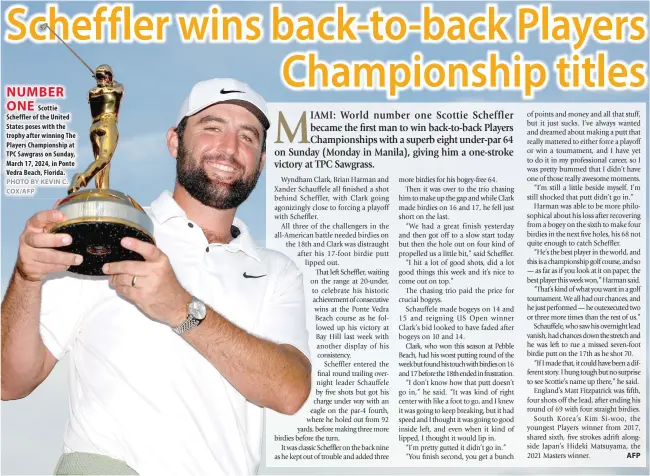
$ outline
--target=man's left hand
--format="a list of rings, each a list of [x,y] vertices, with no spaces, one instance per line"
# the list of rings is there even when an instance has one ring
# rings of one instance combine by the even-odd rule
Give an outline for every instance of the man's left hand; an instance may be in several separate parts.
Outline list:
[[[124,248],[131,250],[141,255],[146,261],[124,261],[105,264],[103,268],[104,273],[111,276],[110,282],[119,294],[131,300],[140,309],[151,318],[173,327],[180,325],[186,316],[187,306],[191,299],[191,295],[181,286],[173,270],[167,255],[154,245],[132,238],[124,238],[121,243]]]

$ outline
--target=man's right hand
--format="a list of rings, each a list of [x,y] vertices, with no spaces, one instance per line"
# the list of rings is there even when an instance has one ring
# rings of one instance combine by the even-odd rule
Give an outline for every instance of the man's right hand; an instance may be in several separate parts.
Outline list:
[[[48,210],[37,213],[28,220],[24,230],[19,239],[18,261],[15,268],[22,278],[29,281],[38,282],[44,280],[49,273],[65,271],[71,266],[81,264],[83,258],[79,255],[65,252],[54,249],[72,243],[71,235],[51,233],[48,231],[56,224],[65,220],[65,216],[58,210]]]

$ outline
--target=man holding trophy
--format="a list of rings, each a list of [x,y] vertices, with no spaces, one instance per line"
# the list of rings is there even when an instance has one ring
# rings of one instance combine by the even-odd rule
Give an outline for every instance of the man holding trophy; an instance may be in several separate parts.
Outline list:
[[[177,176],[173,192],[164,192],[145,210],[128,196],[108,188],[108,167],[117,142],[117,108],[123,89],[116,90],[110,67],[103,66],[95,71],[98,86],[110,89],[107,103],[107,90],[97,90],[104,113],[113,106],[113,116],[92,111],[95,121],[90,132],[96,159],[85,172],[75,175],[68,194],[53,210],[42,211],[29,219],[21,235],[17,262],[2,305],[2,400],[24,398],[42,383],[62,356],[70,355],[70,417],[56,474],[181,474],[185,475],[254,474],[260,464],[264,407],[285,414],[297,413],[308,397],[312,384],[301,272],[290,259],[280,253],[256,246],[245,224],[235,216],[236,210],[254,189],[266,159],[265,139],[270,125],[265,100],[244,83],[231,79],[213,79],[196,83],[181,107],[176,124],[167,133],[167,147],[176,161]],[[97,189],[83,189],[95,177]]]

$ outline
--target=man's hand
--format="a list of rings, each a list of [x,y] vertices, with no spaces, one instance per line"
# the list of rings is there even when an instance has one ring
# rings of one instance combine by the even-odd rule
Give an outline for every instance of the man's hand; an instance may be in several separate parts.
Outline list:
[[[71,235],[49,233],[50,229],[56,224],[67,219],[59,210],[48,210],[37,213],[28,220],[24,230],[19,239],[18,259],[16,265],[16,272],[26,281],[39,282],[45,279],[49,273],[65,271],[71,266],[81,264],[83,256],[52,249],[70,244],[72,240]]]
[[[187,305],[191,301],[191,296],[181,285],[178,281],[167,255],[154,245],[132,238],[124,238],[121,243],[124,247],[141,255],[146,261],[124,261],[105,264],[103,268],[104,273],[111,276],[110,283],[115,286],[117,292],[132,301],[141,310],[151,318],[173,327],[181,324],[186,317]]]
[[[299,351],[291,346],[273,343],[246,332],[208,306],[206,318],[201,325],[186,332],[182,337],[211,363],[237,391],[250,401],[260,406],[270,408],[281,413],[292,414],[298,410],[309,396],[311,385],[311,364]],[[156,246],[131,238],[124,238],[121,245],[144,256],[145,261],[125,261],[107,264],[103,269],[106,274],[111,275],[111,281],[118,293],[131,300],[140,309],[151,318],[173,327],[179,326],[187,316],[187,306],[191,300],[191,295],[178,282],[167,256]],[[131,285],[136,275],[135,286]]]

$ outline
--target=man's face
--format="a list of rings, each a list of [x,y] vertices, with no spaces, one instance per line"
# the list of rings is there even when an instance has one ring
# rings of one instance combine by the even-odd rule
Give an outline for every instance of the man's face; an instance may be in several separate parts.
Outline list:
[[[215,104],[188,118],[187,124],[182,136],[178,136],[177,159],[177,179],[190,195],[205,205],[218,209],[231,209],[237,207],[246,200],[254,188],[264,165],[265,155],[262,151],[263,128],[257,118],[245,108],[234,104]]]

